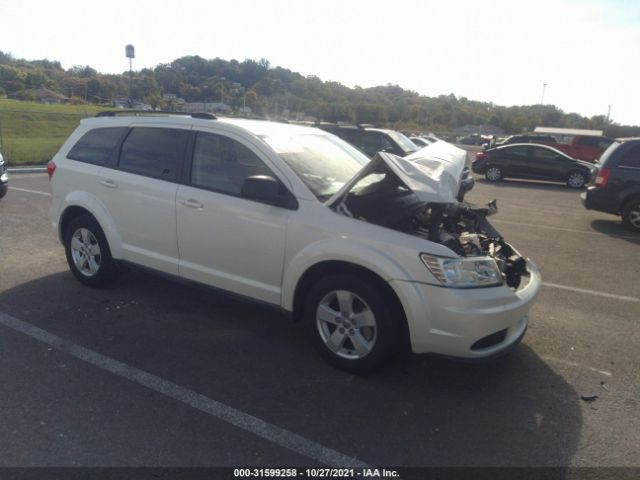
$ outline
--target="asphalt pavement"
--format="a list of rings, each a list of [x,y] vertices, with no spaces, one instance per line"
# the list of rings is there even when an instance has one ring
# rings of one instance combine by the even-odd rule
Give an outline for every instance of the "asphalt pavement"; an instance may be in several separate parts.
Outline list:
[[[511,181],[490,184],[480,178],[467,200],[480,203],[497,198],[499,213],[491,221],[504,237],[540,266],[545,284],[531,312],[530,328],[521,345],[509,356],[485,365],[461,364],[425,356],[402,357],[376,375],[360,378],[325,365],[306,341],[301,327],[264,307],[146,273],[128,272],[110,289],[84,288],[69,272],[64,253],[48,221],[49,190],[46,174],[12,175],[9,193],[0,203],[0,422],[0,466],[315,466],[324,465],[423,466],[550,466],[555,467],[640,466],[639,384],[640,236],[624,229],[617,217],[584,210],[577,192],[551,183]]]

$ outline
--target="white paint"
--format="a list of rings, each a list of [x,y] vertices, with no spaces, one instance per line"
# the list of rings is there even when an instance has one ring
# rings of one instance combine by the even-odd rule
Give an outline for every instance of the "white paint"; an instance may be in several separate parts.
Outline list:
[[[568,286],[551,283],[547,282],[543,282],[542,285],[547,287],[560,289],[570,291],[609,298],[625,301],[640,303],[640,298],[617,295],[599,291],[591,290]]]
[[[597,369],[593,367],[583,365],[577,362],[560,359],[550,356],[542,355],[541,358],[552,363],[556,363],[574,367],[579,368],[585,368],[589,370],[600,374],[608,377],[612,377],[612,373],[608,371],[604,370]]]
[[[14,190],[29,193],[37,194],[45,196],[51,196],[51,194],[46,192],[39,191],[26,189],[11,186],[10,185],[9,190]]]
[[[57,336],[19,319],[0,312],[0,325],[22,333],[47,345],[99,368],[143,386],[190,406],[209,415],[294,452],[326,465],[336,467],[369,467],[366,463],[331,449],[306,438],[234,408],[129,365],[93,351]]]

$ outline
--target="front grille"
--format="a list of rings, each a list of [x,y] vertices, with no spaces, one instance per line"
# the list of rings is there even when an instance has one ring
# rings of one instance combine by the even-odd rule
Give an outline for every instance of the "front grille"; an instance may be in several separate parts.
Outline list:
[[[484,337],[476,342],[471,346],[471,350],[479,350],[488,348],[498,344],[504,341],[507,333],[507,328],[502,330],[494,333]]]

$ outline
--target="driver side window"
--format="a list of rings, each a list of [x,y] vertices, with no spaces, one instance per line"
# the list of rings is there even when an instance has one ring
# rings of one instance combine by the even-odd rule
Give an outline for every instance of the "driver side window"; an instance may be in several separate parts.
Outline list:
[[[255,153],[241,143],[226,136],[204,132],[198,132],[195,141],[191,171],[191,185],[213,191],[240,197],[243,182],[248,177],[256,175],[266,175],[275,177],[270,170]]]

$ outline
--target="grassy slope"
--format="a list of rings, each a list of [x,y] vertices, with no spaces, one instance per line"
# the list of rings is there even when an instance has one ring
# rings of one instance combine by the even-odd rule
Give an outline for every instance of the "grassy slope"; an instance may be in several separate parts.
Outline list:
[[[0,99],[0,125],[2,148],[2,152],[9,165],[30,164],[38,164],[45,163],[52,158],[62,144],[79,123],[82,118],[93,116],[105,108],[85,105],[48,105],[37,103],[4,99]]]

